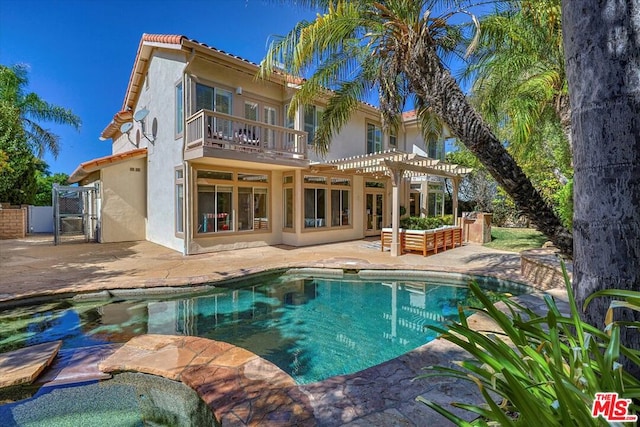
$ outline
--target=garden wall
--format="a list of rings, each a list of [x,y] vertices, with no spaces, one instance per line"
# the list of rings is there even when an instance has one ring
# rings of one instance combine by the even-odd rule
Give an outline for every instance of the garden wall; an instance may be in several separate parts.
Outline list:
[[[27,207],[13,207],[6,205],[0,206],[0,239],[12,239],[23,238],[26,236],[27,220]]]

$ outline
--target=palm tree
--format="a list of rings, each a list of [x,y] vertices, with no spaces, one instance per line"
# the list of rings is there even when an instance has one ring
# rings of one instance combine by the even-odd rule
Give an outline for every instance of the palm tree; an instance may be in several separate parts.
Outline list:
[[[640,82],[638,76],[640,60],[640,42],[637,18],[640,14],[640,6],[636,0],[623,0],[596,7],[593,0],[563,0],[562,14],[567,73],[572,114],[574,150],[574,227],[575,244],[573,289],[580,308],[586,298],[597,290],[606,289],[639,290],[640,286]],[[601,298],[592,303],[582,315],[584,320],[593,325],[602,327],[609,302]],[[629,347],[640,350],[640,334],[637,330],[625,329],[620,340]],[[640,313],[629,310],[616,310],[621,321],[640,320]],[[640,379],[640,366],[630,365],[629,370]]]
[[[320,95],[328,96],[328,104],[323,114],[323,119],[313,143],[323,151],[330,143],[332,135],[344,125],[361,99],[372,90],[378,91],[384,127],[396,126],[398,114],[409,94],[414,94],[421,103],[441,118],[448,127],[480,161],[497,181],[514,200],[518,208],[565,253],[572,254],[572,237],[550,206],[542,197],[488,126],[474,109],[441,59],[456,50],[462,35],[459,27],[447,24],[449,19],[459,14],[462,9],[452,9],[436,15],[437,6],[454,5],[461,2],[438,0],[341,1],[337,0],[309,0],[307,4],[327,11],[310,22],[301,22],[286,36],[272,43],[261,65],[261,76],[267,76],[279,66],[287,73],[298,76],[314,68],[314,72],[295,95],[291,105],[297,106],[304,105]]]
[[[475,76],[473,91],[477,107],[484,118],[496,129],[506,130],[505,139],[509,141],[509,149],[521,165],[534,157],[539,168],[540,153],[549,161],[551,170],[559,182],[564,185],[568,180],[566,175],[571,173],[570,151],[571,139],[570,112],[564,62],[560,16],[560,0],[506,0],[506,8],[497,9],[495,13],[484,16],[481,22],[482,29],[479,46],[474,52],[466,73],[468,77]]]
[[[35,93],[25,93],[25,88],[28,84],[27,69],[24,65],[17,65],[9,67],[0,64],[0,100],[5,108],[12,108],[19,117],[26,141],[35,155],[41,158],[47,150],[56,158],[59,152],[59,137],[41,126],[39,122],[51,122],[73,126],[77,130],[81,124],[80,118],[75,115],[68,109],[51,104],[43,100]]]

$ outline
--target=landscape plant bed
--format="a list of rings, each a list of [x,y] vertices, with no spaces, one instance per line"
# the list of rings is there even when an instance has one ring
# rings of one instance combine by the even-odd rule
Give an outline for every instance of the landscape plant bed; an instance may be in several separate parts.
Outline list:
[[[416,251],[422,253],[423,256],[427,256],[429,252],[436,253],[462,245],[462,228],[454,226],[447,226],[436,229],[422,230],[411,230],[399,229],[399,236],[401,253]],[[383,228],[381,234],[381,250],[384,251],[386,247],[390,248],[392,241],[392,228]]]

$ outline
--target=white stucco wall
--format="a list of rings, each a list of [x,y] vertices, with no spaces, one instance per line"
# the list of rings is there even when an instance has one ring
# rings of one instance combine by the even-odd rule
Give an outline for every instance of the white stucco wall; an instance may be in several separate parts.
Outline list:
[[[145,158],[124,161],[103,168],[100,173],[101,190],[101,242],[115,242],[145,240],[146,218],[146,163]]]
[[[147,147],[148,152],[147,159],[147,225],[146,234],[147,240],[183,252],[183,239],[175,236],[175,182],[174,177],[175,167],[182,165],[183,151],[182,138],[175,138],[175,85],[181,79],[185,63],[184,54],[162,51],[158,51],[151,58],[147,75],[148,82],[144,82],[135,112],[144,107],[151,111],[145,120],[147,134],[151,134],[153,120],[157,118],[158,130],[153,144],[144,138],[140,138],[140,147]],[[140,124],[135,122],[131,134],[135,136],[140,129]]]
[[[118,137],[112,141],[112,154],[118,154],[122,153],[136,149],[136,147],[128,138],[127,134],[122,134]],[[130,139],[135,142],[134,136],[131,132]]]

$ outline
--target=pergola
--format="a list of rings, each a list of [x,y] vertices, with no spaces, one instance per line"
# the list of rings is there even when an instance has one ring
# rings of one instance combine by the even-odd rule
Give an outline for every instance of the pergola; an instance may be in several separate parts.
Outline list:
[[[345,158],[326,162],[339,170],[346,172],[379,175],[387,175],[391,177],[392,187],[392,233],[391,256],[396,256],[400,255],[399,224],[400,198],[399,187],[404,177],[415,177],[429,175],[447,178],[451,179],[453,184],[453,207],[454,221],[458,213],[458,194],[459,184],[463,176],[469,173],[472,169],[430,158],[414,153],[407,153],[394,150],[381,152]]]

